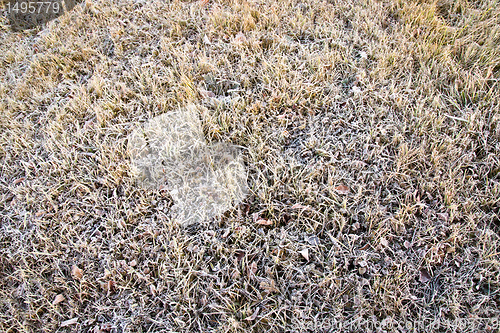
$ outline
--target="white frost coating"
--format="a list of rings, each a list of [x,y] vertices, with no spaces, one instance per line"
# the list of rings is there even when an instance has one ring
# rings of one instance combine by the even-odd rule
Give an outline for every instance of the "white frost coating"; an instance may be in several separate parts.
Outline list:
[[[153,189],[165,186],[174,200],[175,204],[172,209],[175,219],[182,224],[187,224],[203,222],[222,214],[241,202],[247,193],[247,174],[238,148],[224,143],[218,143],[208,146],[204,137],[201,122],[199,118],[199,106],[189,106],[178,111],[163,114],[150,120],[132,132],[128,138],[128,148],[132,162],[132,169],[140,185],[146,188]]]

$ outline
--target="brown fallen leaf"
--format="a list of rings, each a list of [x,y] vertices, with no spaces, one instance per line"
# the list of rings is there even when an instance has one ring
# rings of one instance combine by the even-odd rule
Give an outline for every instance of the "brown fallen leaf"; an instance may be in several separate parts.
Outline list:
[[[237,262],[242,260],[245,255],[245,251],[241,250],[237,250],[235,251],[236,259]]]
[[[255,261],[254,261],[248,265],[248,269],[249,275],[255,275],[255,274],[257,271],[257,265]]]
[[[425,283],[429,281],[432,278],[426,269],[421,269],[419,279],[421,283]]]
[[[21,177],[17,179],[12,182],[14,186],[15,185],[16,185],[24,181],[25,179],[26,181],[26,177]]]
[[[234,233],[237,235],[242,235],[246,233],[247,229],[245,226],[238,226],[234,228]]]
[[[334,189],[337,193],[342,194],[348,194],[350,190],[349,187],[348,187],[344,185],[339,185],[334,188]]]
[[[245,320],[250,321],[252,321],[256,319],[260,310],[260,308],[256,308],[256,309],[252,315],[246,318],[245,319]]]
[[[441,220],[447,222],[449,218],[449,215],[446,213],[437,213],[436,216]]]
[[[253,214],[252,215],[254,224],[255,223],[261,225],[270,225],[274,224],[270,220],[263,218],[260,217],[260,213],[258,212]]]
[[[150,284],[150,291],[151,295],[156,296],[157,292],[156,287],[152,284]]]
[[[259,218],[260,220],[260,213],[256,212],[258,213],[253,213],[252,216],[254,224]]]
[[[310,208],[309,206],[305,206],[299,203],[294,204],[291,208],[292,209],[302,209],[309,210]]]
[[[108,295],[112,294],[115,288],[115,284],[114,281],[110,280],[109,280],[106,286],[106,290],[108,294]]]
[[[360,227],[360,223],[358,222],[356,222],[352,224],[351,227],[353,231],[355,231],[359,229]]]
[[[255,223],[260,225],[264,225],[268,226],[273,224],[273,222],[267,219],[261,218],[259,218]]]
[[[61,321],[60,327],[64,327],[75,324],[78,322],[78,318],[76,317],[62,322]]]
[[[46,212],[42,210],[40,211],[39,211],[35,213],[35,217],[40,217],[46,213]]]
[[[203,98],[212,98],[216,97],[215,93],[214,93],[211,91],[206,90],[201,88],[198,89],[198,90],[200,94]]]
[[[52,303],[54,305],[56,305],[64,301],[65,299],[63,295],[62,294],[58,294],[54,299]]]
[[[370,246],[370,244],[368,243],[363,246],[364,247],[359,248],[359,250],[363,251],[369,248]]]
[[[78,267],[79,266],[73,265],[72,267],[72,271],[71,273],[74,279],[80,280],[83,276],[83,270]]]
[[[354,168],[359,169],[361,169],[368,165],[365,162],[357,160],[353,161],[352,160],[351,164]]]
[[[261,281],[259,286],[260,288],[261,289],[267,291],[268,293],[272,293],[279,292],[279,291],[276,286],[275,281],[272,279],[265,279]]]

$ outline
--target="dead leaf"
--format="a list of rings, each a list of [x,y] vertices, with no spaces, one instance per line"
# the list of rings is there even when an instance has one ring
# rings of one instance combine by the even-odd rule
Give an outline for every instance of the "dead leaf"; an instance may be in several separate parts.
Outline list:
[[[112,293],[113,293],[114,289],[115,289],[115,285],[114,281],[110,280],[110,282],[109,280],[106,287],[108,295]]]
[[[420,271],[420,275],[419,279],[421,283],[425,283],[429,281],[432,278],[426,269],[421,269]]]
[[[291,208],[292,209],[302,209],[309,210],[310,208],[309,206],[305,206],[299,203],[294,204]]]
[[[360,227],[360,223],[358,222],[354,222],[356,223],[353,223],[351,227],[353,231],[355,231],[359,229]]]
[[[406,240],[405,240],[403,244],[406,249],[410,249],[411,245],[411,243]]]
[[[58,294],[54,299],[53,301],[53,305],[56,305],[64,301],[65,299],[63,295],[62,294]]]
[[[14,186],[15,185],[16,185],[26,180],[26,177],[22,177],[20,178],[19,178],[15,180],[12,182]]]
[[[252,321],[256,319],[260,310],[260,308],[256,308],[256,309],[252,315],[246,318],[245,319],[245,320],[250,321]]]
[[[252,216],[254,224],[259,218],[260,220],[260,214],[258,211],[257,213],[253,213]]]
[[[80,280],[83,276],[83,270],[78,267],[79,266],[73,265],[72,267],[72,271],[71,273],[74,279]]]
[[[247,230],[248,229],[244,226],[237,226],[234,230],[234,231],[236,235],[240,235],[245,234],[245,233]]]
[[[76,317],[62,322],[61,323],[60,327],[64,327],[75,324],[78,322],[78,318]]]
[[[35,213],[35,217],[40,217],[46,213],[46,212],[42,210],[40,211],[39,211]]]
[[[199,88],[198,90],[200,94],[203,98],[212,98],[216,97],[215,93],[211,92],[213,91],[206,90],[202,88]]]
[[[273,224],[273,222],[267,219],[261,218],[259,219],[254,223],[256,223],[260,225],[264,225],[268,226]]]
[[[157,293],[156,288],[153,284],[150,284],[150,293],[154,296],[156,296]]]
[[[384,237],[383,236],[380,240],[380,244],[385,247],[389,247],[387,246],[389,245],[387,239]]]
[[[368,243],[363,246],[364,247],[359,248],[359,250],[363,251],[369,248],[370,246],[370,244]]]
[[[248,271],[250,275],[255,275],[255,274],[257,271],[257,265],[255,261],[254,261],[248,265]]]
[[[348,194],[350,190],[349,187],[348,187],[344,185],[339,185],[333,189],[335,190],[335,191],[340,194]]]
[[[137,261],[135,259],[133,260],[129,263],[129,266],[134,267],[137,265]]]
[[[236,256],[236,260],[237,262],[242,260],[245,255],[245,251],[241,250],[236,250],[235,252]]]
[[[15,197],[16,196],[12,193],[8,193],[4,199],[3,199],[5,203],[8,203],[12,201]]]
[[[366,267],[360,267],[358,270],[359,274],[361,275],[365,274],[367,270]]]
[[[266,291],[269,293],[279,292],[279,291],[276,287],[275,281],[272,279],[265,279],[261,281],[259,286],[260,288],[261,289]]]
[[[199,6],[202,7],[206,6],[209,2],[209,0],[201,0],[199,1],[198,2]]]
[[[351,166],[352,166],[357,169],[361,169],[367,166],[368,165],[364,162],[359,160],[356,160],[351,162]]]
[[[273,222],[267,219],[263,218],[260,217],[260,213],[258,212],[253,214],[252,215],[254,223],[261,225],[272,225],[273,223]]]
[[[307,260],[308,262],[309,260],[309,256],[308,252],[309,252],[307,248],[304,249],[298,252]]]

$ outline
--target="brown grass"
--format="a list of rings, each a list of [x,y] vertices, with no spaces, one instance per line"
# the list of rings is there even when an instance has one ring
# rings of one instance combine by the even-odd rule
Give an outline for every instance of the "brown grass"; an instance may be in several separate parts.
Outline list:
[[[421,1],[217,1],[183,2],[89,0],[42,29],[11,33],[6,19],[0,21],[0,330],[4,332],[202,332],[437,331],[500,331],[500,221],[500,84],[500,4],[495,0]],[[171,222],[172,199],[164,189],[142,190],[134,182],[127,150],[127,136],[142,122],[192,103],[207,107],[202,119],[206,140],[244,146],[250,193],[243,203],[215,220],[184,228]],[[263,219],[273,223],[268,226],[257,223]]]

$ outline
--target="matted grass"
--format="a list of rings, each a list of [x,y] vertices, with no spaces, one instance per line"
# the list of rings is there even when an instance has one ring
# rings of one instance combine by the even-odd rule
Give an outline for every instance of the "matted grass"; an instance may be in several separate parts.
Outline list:
[[[499,331],[500,301],[500,194],[500,87],[500,6],[497,1],[215,1],[185,2],[181,1],[89,1],[37,31],[11,32],[5,18],[0,24],[0,330],[7,332],[211,332],[424,331]],[[171,221],[172,198],[164,188],[145,190],[136,185],[127,150],[127,136],[143,122],[192,103],[207,108],[200,116],[207,141],[243,146],[250,194],[241,205],[218,218],[184,228]]]

